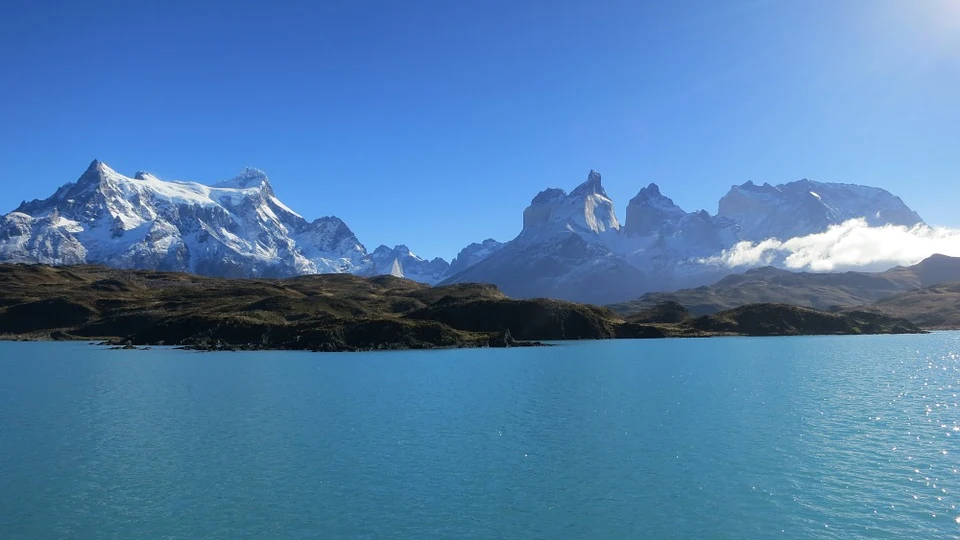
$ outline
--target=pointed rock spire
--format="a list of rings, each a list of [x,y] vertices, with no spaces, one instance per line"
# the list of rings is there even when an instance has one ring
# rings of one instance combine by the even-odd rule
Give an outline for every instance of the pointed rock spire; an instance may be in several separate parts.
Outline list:
[[[673,200],[661,193],[658,184],[651,183],[646,187],[641,189],[635,197],[631,199],[627,207],[624,229],[625,233],[632,236],[645,236],[663,233],[670,233],[676,229],[680,221],[688,214],[675,204]]]
[[[629,204],[636,204],[648,201],[662,199],[669,202],[670,205],[673,205],[673,201],[667,197],[663,196],[657,184],[655,183],[650,183],[647,187],[641,188],[637,195],[629,201]]]
[[[607,196],[602,186],[601,177],[600,173],[592,169],[591,168],[586,181],[581,184],[571,192],[571,196],[581,196],[593,194],[599,194],[605,196]]]
[[[99,185],[103,180],[107,174],[115,172],[106,165],[106,164],[96,159],[94,159],[77,181],[77,185]]]

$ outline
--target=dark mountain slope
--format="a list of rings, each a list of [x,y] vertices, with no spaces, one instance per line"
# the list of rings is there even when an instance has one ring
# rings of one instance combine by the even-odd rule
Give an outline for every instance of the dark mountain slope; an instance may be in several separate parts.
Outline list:
[[[610,306],[616,313],[631,314],[665,301],[677,302],[695,314],[703,315],[754,303],[775,303],[793,305],[823,310],[831,310],[841,307],[865,306],[903,292],[953,281],[960,281],[960,258],[935,255],[911,267],[899,267],[880,273],[849,272],[839,273],[796,273],[769,267],[755,269],[739,274],[728,276],[709,286],[666,293],[649,293],[635,300]]]
[[[906,318],[924,328],[931,329],[960,329],[960,281],[907,292],[877,302],[872,308],[877,311],[892,316]]]

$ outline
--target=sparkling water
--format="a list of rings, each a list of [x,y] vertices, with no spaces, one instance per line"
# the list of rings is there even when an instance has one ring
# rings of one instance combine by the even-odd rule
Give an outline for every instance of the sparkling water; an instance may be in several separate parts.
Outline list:
[[[0,539],[211,538],[510,538],[948,538],[960,536],[960,332],[917,336],[753,338],[580,342],[545,348],[330,354],[281,352],[200,353],[166,349],[123,351],[76,343],[0,343]]]

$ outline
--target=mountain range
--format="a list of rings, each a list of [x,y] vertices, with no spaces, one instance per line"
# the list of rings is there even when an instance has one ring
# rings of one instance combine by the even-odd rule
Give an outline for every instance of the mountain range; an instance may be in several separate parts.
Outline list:
[[[208,186],[194,182],[166,181],[141,171],[130,177],[118,173],[99,161],[93,161],[76,182],[65,184],[47,199],[24,202],[13,212],[0,217],[0,261],[65,265],[95,263],[120,268],[180,271],[219,277],[280,277],[316,273],[389,274],[433,285],[450,274],[450,269],[472,264],[500,245],[492,240],[467,246],[451,264],[442,259],[424,260],[405,246],[380,246],[370,253],[343,220],[332,216],[308,221],[277,199],[265,173],[249,167],[234,178]]]
[[[684,211],[651,182],[629,201],[622,225],[598,173],[591,170],[586,180],[569,193],[556,187],[539,192],[523,212],[523,226],[516,238],[504,244],[491,239],[466,246],[453,261],[421,259],[406,246],[379,246],[370,253],[343,220],[332,216],[308,221],[279,200],[264,172],[247,168],[234,178],[211,185],[192,182],[163,180],[141,171],[130,178],[94,161],[76,182],[67,183],[46,199],[23,202],[16,210],[0,217],[0,261],[61,265],[95,263],[113,267],[188,272],[219,277],[277,277],[321,273],[349,273],[365,276],[388,274],[430,284],[493,283],[515,298],[548,297],[592,303],[610,303],[632,299],[644,293],[709,284],[733,272],[722,264],[702,262],[743,240],[784,239],[815,233],[853,218],[862,218],[872,225],[917,225],[923,220],[897,197],[879,188],[802,180],[776,186],[747,183],[734,187],[720,200],[718,213]]]
[[[612,303],[634,298],[646,292],[672,290],[709,284],[733,272],[728,266],[703,261],[743,241],[771,238],[787,239],[817,233],[854,218],[863,218],[871,225],[895,225],[914,226],[924,221],[899,198],[882,189],[857,185],[821,183],[806,179],[776,186],[747,183],[734,187],[719,201],[719,211],[715,216],[703,210],[688,213],[663,194],[657,185],[652,183],[641,189],[626,207],[626,221],[621,225],[598,173],[592,170],[585,181],[568,194],[559,188],[540,192],[523,212],[523,231],[496,253],[448,279],[443,283],[480,282],[497,284],[506,294],[517,297],[546,296],[589,303]]]

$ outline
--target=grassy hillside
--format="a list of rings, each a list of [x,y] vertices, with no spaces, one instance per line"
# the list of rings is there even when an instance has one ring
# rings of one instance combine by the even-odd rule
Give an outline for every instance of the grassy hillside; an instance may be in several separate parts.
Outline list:
[[[894,333],[921,333],[922,329],[907,320],[892,318],[879,313],[856,311],[833,313],[795,306],[779,304],[753,304],[719,312],[711,315],[693,316],[677,303],[668,302],[650,308],[627,318],[627,322],[652,323],[663,329],[673,329],[677,335],[735,335],[758,336],[881,334]]]
[[[765,303],[778,303],[831,311],[844,307],[868,306],[880,300],[905,292],[954,281],[960,281],[960,258],[935,255],[913,266],[896,268],[880,273],[851,272],[837,273],[798,273],[767,267],[725,277],[713,285],[664,293],[649,293],[635,300],[610,306],[616,312],[627,316],[663,302],[677,302],[696,315],[710,314],[750,304]]]
[[[501,345],[508,330],[513,338],[527,340],[611,337],[620,319],[605,308],[548,300],[512,301],[491,285],[461,284],[433,288],[408,280],[386,276],[365,278],[349,275],[317,275],[283,279],[222,279],[175,273],[119,270],[93,266],[53,267],[34,265],[0,265],[0,336],[30,338],[105,339],[136,344],[174,344],[201,347],[230,346],[333,350]]]
[[[175,273],[119,270],[93,266],[53,267],[34,265],[0,265],[0,337],[10,339],[103,339],[118,343],[179,345],[205,349],[240,348],[302,349],[328,351],[411,348],[500,346],[517,345],[517,341],[757,334],[756,328],[745,323],[727,324],[730,315],[694,319],[680,306],[658,307],[657,315],[624,320],[606,308],[547,299],[513,300],[491,285],[465,284],[431,287],[391,276],[365,278],[349,275],[315,275],[284,279],[222,279]],[[919,330],[879,315],[877,324],[868,328],[854,321],[836,326],[820,324],[811,317],[788,325],[763,327],[762,334],[910,332]],[[778,313],[789,307],[757,307],[769,321],[788,320]],[[820,314],[831,319],[851,319],[848,315]]]
[[[878,302],[872,307],[877,311],[892,316],[906,318],[922,327],[930,329],[960,329],[960,281],[948,284],[938,285],[918,290],[906,292]]]

